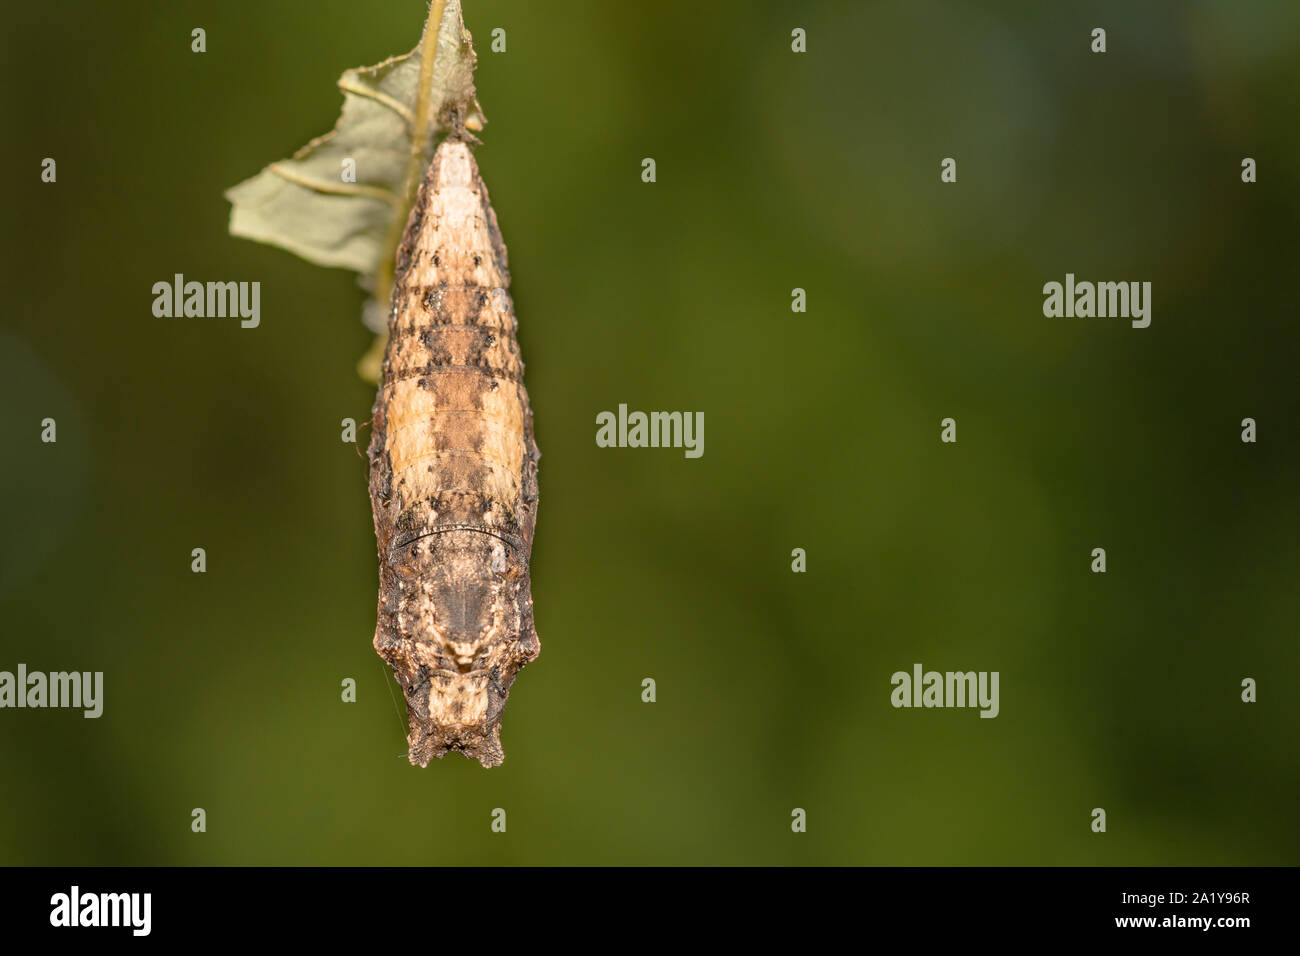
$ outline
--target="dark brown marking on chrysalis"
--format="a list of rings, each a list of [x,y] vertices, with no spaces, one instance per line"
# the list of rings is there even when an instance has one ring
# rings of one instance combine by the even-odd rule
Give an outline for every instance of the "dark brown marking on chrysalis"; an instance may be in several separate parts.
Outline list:
[[[508,285],[507,256],[483,182],[467,144],[450,139],[439,146],[421,187],[398,252],[389,339],[372,420],[370,487],[381,570],[375,648],[393,668],[408,705],[410,762],[422,766],[454,749],[491,767],[504,760],[499,735],[502,712],[517,671],[539,654],[528,574],[537,505],[537,452]]]

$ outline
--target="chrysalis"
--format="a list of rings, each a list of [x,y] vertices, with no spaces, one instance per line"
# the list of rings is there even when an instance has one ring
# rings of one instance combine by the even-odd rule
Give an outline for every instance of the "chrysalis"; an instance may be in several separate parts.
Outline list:
[[[420,767],[454,749],[490,768],[504,760],[498,732],[507,696],[518,670],[539,655],[528,572],[538,498],[536,446],[508,286],[507,256],[485,186],[468,145],[453,137],[439,145],[421,187],[397,254],[395,286],[382,377],[374,405],[369,480],[379,555],[379,596],[374,648],[393,668],[407,700],[409,760]]]

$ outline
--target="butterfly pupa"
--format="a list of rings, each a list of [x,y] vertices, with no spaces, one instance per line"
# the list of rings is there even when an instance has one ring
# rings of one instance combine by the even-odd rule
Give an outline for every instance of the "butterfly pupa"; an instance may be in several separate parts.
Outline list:
[[[538,503],[538,453],[516,334],[517,323],[508,289],[507,254],[486,189],[469,146],[453,136],[440,144],[425,175],[398,250],[388,341],[373,411],[369,482],[379,556],[379,596],[374,648],[392,667],[407,702],[409,761],[420,766],[456,750],[490,768],[503,762],[499,728],[509,692],[518,670],[539,655],[528,572]]]

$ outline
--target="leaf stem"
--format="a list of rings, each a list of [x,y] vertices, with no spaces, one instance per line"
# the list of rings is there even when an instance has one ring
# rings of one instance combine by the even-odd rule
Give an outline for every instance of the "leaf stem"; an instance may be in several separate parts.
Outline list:
[[[301,175],[285,164],[273,163],[268,168],[277,175],[286,180],[318,192],[334,195],[360,196],[381,200],[400,208],[399,197],[385,188],[361,184],[323,181]]]
[[[419,81],[413,125],[413,133],[405,183],[408,201],[413,201],[423,163],[432,135],[435,120],[432,85],[435,60],[446,0],[432,0],[429,16],[421,42]]]
[[[431,140],[436,119],[433,107],[432,79],[442,18],[445,11],[446,0],[433,0],[420,45],[420,65],[416,104],[412,124],[409,157],[400,195],[403,204],[389,231],[374,291],[377,300],[386,303],[391,296],[394,274],[396,250],[406,226],[406,220],[412,207]]]
[[[420,46],[420,64],[415,111],[411,120],[410,152],[399,198],[398,214],[393,219],[376,274],[372,293],[375,300],[387,306],[391,300],[395,275],[395,258],[419,185],[436,121],[433,99],[433,73],[439,37],[447,0],[432,0]],[[387,338],[384,331],[358,365],[362,376],[377,381]]]

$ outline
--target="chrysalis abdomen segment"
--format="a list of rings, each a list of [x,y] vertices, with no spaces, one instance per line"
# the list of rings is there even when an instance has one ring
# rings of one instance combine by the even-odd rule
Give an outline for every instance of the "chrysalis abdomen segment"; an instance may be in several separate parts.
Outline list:
[[[474,161],[465,143],[447,141],[436,152],[400,247],[388,346],[373,419],[371,488],[380,558],[380,596],[375,648],[394,668],[406,696],[410,726],[410,759],[421,766],[455,748],[489,766],[502,762],[498,727],[508,691],[518,669],[538,655],[528,571],[537,500],[537,455],[508,287],[505,249]]]

